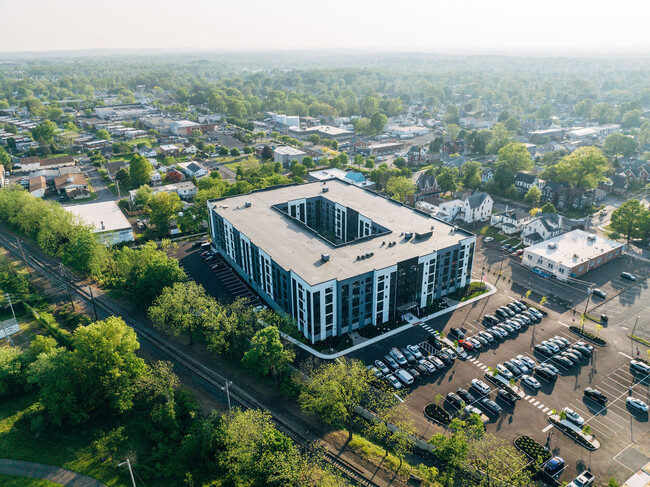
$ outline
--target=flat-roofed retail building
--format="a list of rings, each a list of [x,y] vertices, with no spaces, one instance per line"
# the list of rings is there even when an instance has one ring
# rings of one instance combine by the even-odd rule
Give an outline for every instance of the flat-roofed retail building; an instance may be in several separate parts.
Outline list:
[[[417,311],[436,299],[449,294],[470,283],[475,243],[475,235],[387,198],[338,179],[299,185],[283,186],[208,202],[213,246],[256,291],[277,310],[281,310],[293,317],[300,331],[312,342],[347,333],[365,326],[376,325],[394,320],[407,311]]]

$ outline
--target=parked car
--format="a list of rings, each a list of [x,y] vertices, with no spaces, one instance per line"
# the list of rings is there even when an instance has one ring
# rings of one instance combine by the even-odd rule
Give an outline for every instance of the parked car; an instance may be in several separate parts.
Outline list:
[[[386,375],[390,373],[390,371],[388,367],[387,367],[385,363],[379,360],[375,360],[374,364],[377,369],[381,371],[382,374]]]
[[[433,364],[438,370],[440,370],[444,369],[445,365],[443,361],[439,358],[435,357],[430,357],[429,362]]]
[[[407,361],[409,363],[414,363],[416,360],[414,356],[407,348],[404,348],[400,350]]]
[[[401,369],[399,369],[395,371],[395,376],[405,385],[412,385],[414,382],[414,378],[410,373],[405,370]]]
[[[479,379],[472,379],[471,383],[472,387],[473,387],[482,394],[486,395],[490,393],[490,387],[484,382]]]
[[[488,412],[494,415],[499,415],[503,412],[502,408],[489,398],[484,398],[480,400],[481,407],[482,406]]]
[[[515,364],[510,361],[504,361],[504,366],[508,368],[512,373],[514,376],[518,376],[522,374],[522,372]]]
[[[454,335],[458,338],[461,339],[465,337],[465,333],[461,330],[458,328],[452,327],[451,329],[450,327],[449,333]]]
[[[390,356],[392,356],[395,361],[401,366],[403,366],[407,364],[407,360],[406,359],[400,350],[394,347],[390,351]]]
[[[371,365],[369,365],[368,367],[367,365],[367,370],[373,375],[377,378],[382,378],[383,376],[382,372],[376,367]]]
[[[497,325],[500,321],[498,318],[493,315],[488,314],[483,317],[483,325],[486,326],[492,326]]]
[[[473,345],[474,349],[475,350],[480,349],[482,348],[482,344],[478,339],[474,337],[469,337],[471,338],[466,338],[465,340]]]
[[[491,237],[486,237],[485,239],[484,237],[484,242],[487,243],[489,243],[493,241],[494,239]]]
[[[549,340],[545,340],[540,343],[550,349],[553,353],[559,353],[560,349],[560,347],[555,343]]]
[[[535,373],[537,375],[545,380],[549,382],[553,381],[557,378],[557,374],[555,373],[551,370],[546,367],[542,366],[540,366],[536,368]]]
[[[424,360],[424,359],[420,361],[420,365],[421,365],[426,368],[429,373],[430,374],[434,373],[437,369],[435,365],[429,360]]]
[[[410,374],[413,378],[415,380],[420,380],[422,376],[421,375],[415,367],[411,367],[407,369],[406,368],[406,372]]]
[[[505,244],[501,247],[501,251],[505,251],[509,250],[512,246],[509,244]]]
[[[453,363],[454,360],[450,354],[449,354],[443,349],[444,350],[440,350],[437,354],[440,360],[444,362],[445,364],[449,364]]]
[[[569,347],[571,344],[569,340],[564,337],[558,336],[557,335],[553,337],[554,340],[559,341],[563,343],[565,347]]]
[[[574,478],[572,482],[567,485],[567,487],[587,487],[592,486],[595,480],[595,476],[591,472],[587,471],[583,471],[581,474]]]
[[[565,466],[565,462],[560,456],[555,456],[548,460],[544,466],[544,472],[549,475],[554,476],[558,474],[563,470]]]
[[[464,401],[456,394],[452,392],[449,392],[446,397],[446,399],[451,405],[460,410],[464,403]]]
[[[582,427],[583,426],[585,421],[584,418],[571,408],[566,407],[561,410],[566,414],[567,421],[568,420],[577,425],[578,426]]]
[[[401,389],[402,385],[400,381],[393,375],[389,374],[385,376],[385,379],[396,389]]]
[[[504,389],[498,389],[497,392],[497,398],[498,398],[510,405],[515,404],[517,397],[512,394],[506,390]]]
[[[504,329],[509,333],[507,334],[511,335],[515,334],[517,330],[510,324],[509,325],[506,321],[499,326]]]
[[[621,272],[621,277],[625,279],[633,282],[637,280],[637,278],[634,274],[627,272],[623,272],[622,274]]]
[[[575,350],[577,350],[584,356],[591,356],[592,354],[592,350],[579,344],[578,342],[571,347]]]
[[[605,292],[598,288],[594,288],[591,293],[593,295],[602,299],[606,299],[607,295]]]
[[[548,356],[553,355],[553,351],[549,348],[544,345],[540,344],[536,344],[534,347],[534,351],[543,355],[544,355]]]
[[[536,368],[536,364],[535,361],[528,357],[520,354],[516,356],[516,359],[520,361],[526,365],[530,371],[534,370]]]
[[[421,362],[416,362],[413,366],[414,369],[419,373],[421,377],[427,375],[431,373],[429,369],[422,364]]]
[[[514,358],[509,361],[509,362],[518,368],[522,374],[525,374],[529,372],[529,370],[528,366],[519,360]]]
[[[649,407],[646,403],[639,399],[629,396],[626,400],[626,404],[630,407],[640,412],[648,412],[649,408]]]
[[[574,365],[573,362],[565,357],[561,356],[554,356],[553,359],[554,360],[566,368],[570,368]]]
[[[505,320],[509,318],[510,316],[507,312],[500,308],[495,310],[495,315],[499,317],[501,320]]]
[[[431,334],[428,338],[427,336],[427,342],[436,350],[440,350],[444,347],[443,346],[442,342],[436,337],[432,335]]]
[[[481,331],[480,330],[479,335],[486,339],[489,343],[493,342],[495,340],[493,336],[489,332],[485,331]]]
[[[474,345],[470,342],[468,340],[460,339],[459,341],[458,339],[458,344],[463,348],[468,351],[470,351],[474,350]]]
[[[608,398],[601,391],[591,388],[587,387],[584,391],[584,395],[590,399],[602,405],[604,405],[608,402]]]
[[[515,377],[514,376],[513,374],[508,368],[501,364],[496,364],[496,369],[500,375],[501,375],[507,379],[511,379]]]
[[[650,365],[644,362],[637,360],[632,360],[630,363],[630,367],[633,372],[633,373],[650,374]]]
[[[409,345],[405,348],[418,360],[419,360],[423,358],[423,356],[420,349],[418,345]]]
[[[489,343],[488,339],[487,339],[479,333],[471,338],[471,340],[475,340],[479,342],[481,345],[481,347],[485,347],[489,345]]]
[[[448,355],[449,355],[451,359],[455,360],[457,357],[457,355],[455,351],[448,347],[445,347],[441,350],[443,351]]]
[[[470,404],[474,402],[475,400],[474,396],[471,395],[466,389],[459,387],[456,392],[457,395],[462,398],[462,399],[465,403],[466,404]]]
[[[391,355],[385,355],[384,358],[384,362],[393,370],[395,370],[399,368],[399,364],[393,359]]]
[[[579,363],[582,358],[582,355],[577,351],[569,349],[568,349],[564,351],[563,350],[562,355],[572,359],[575,363]]]
[[[506,306],[512,311],[516,314],[518,314],[520,311],[519,307],[513,303],[509,303],[504,306]]]
[[[533,389],[538,389],[542,386],[541,385],[535,378],[529,375],[526,374],[521,377],[521,383]]]

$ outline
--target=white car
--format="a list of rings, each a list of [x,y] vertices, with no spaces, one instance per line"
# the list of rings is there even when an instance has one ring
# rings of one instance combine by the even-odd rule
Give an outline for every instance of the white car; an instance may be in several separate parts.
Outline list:
[[[639,399],[631,397],[628,397],[626,400],[627,405],[642,412],[648,412],[649,406],[644,402]]]
[[[423,356],[418,345],[408,345],[406,348],[412,353],[416,360],[420,360],[424,357]]]
[[[512,359],[509,361],[513,364],[524,374],[528,373],[529,369],[527,365],[523,362],[517,359]]]
[[[570,421],[574,423],[579,426],[583,426],[585,421],[583,417],[582,417],[576,412],[570,408],[566,407],[561,410],[566,414],[566,418]]]
[[[542,341],[541,344],[552,350],[553,353],[558,353],[560,350],[560,348],[554,343],[550,341],[544,340],[546,341]]]
[[[396,377],[391,374],[385,376],[385,378],[395,389],[399,389],[403,388],[401,383]]]
[[[501,364],[497,364],[496,368],[500,375],[504,376],[506,379],[510,379],[514,378],[514,376],[510,370],[505,367],[505,366]]]
[[[518,360],[525,364],[530,370],[533,370],[536,366],[536,365],[535,361],[528,357],[523,355],[517,355],[516,358]]]
[[[419,363],[430,373],[434,373],[436,370],[436,368],[430,361],[422,359]]]
[[[473,379],[471,382],[472,387],[473,387],[481,393],[485,395],[489,394],[491,390],[489,386],[484,382],[479,379]]]
[[[533,377],[529,375],[523,375],[521,378],[521,383],[526,385],[534,389],[539,389],[541,386],[540,382],[538,381]]]
[[[479,334],[481,336],[490,343],[494,341],[494,337],[489,333],[485,331],[480,331]]]
[[[390,371],[388,367],[382,361],[378,360],[377,359],[374,363],[375,367],[380,370],[382,374],[386,375],[390,374]]]
[[[484,242],[487,243],[492,242],[494,239],[491,237],[486,237],[485,239],[484,237]]]

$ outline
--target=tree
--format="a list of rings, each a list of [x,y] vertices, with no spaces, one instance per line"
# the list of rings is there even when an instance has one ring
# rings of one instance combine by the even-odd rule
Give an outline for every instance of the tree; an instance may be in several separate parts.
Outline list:
[[[176,336],[182,333],[187,333],[190,345],[194,343],[194,331],[205,328],[207,323],[215,319],[216,315],[220,310],[215,300],[207,295],[203,287],[193,281],[175,283],[172,287],[166,287],[148,310],[147,314],[157,328]]]
[[[137,391],[136,383],[146,370],[146,363],[136,355],[139,345],[135,331],[126,325],[121,318],[111,317],[87,326],[81,326],[75,330],[72,341],[73,351],[57,348],[46,354],[40,354],[38,358],[29,368],[29,381],[40,386],[40,400],[49,421],[56,425],[67,423],[79,424],[85,421],[94,413],[123,413],[131,408]]]
[[[476,161],[469,161],[465,163],[461,166],[462,181],[463,185],[467,188],[471,188],[475,189],[479,187],[481,183],[481,178],[479,174],[481,167],[480,163]]]
[[[267,145],[265,145],[262,150],[261,155],[262,160],[263,160],[267,161],[273,159],[273,150]]]
[[[374,408],[377,414],[369,423],[364,431],[366,435],[380,442],[384,446],[387,456],[390,452],[400,460],[398,471],[401,469],[405,455],[412,449],[412,437],[417,434],[414,422],[410,417],[402,404],[394,405],[394,401],[391,401],[387,404]]]
[[[445,114],[444,118],[444,122],[448,124],[458,124],[460,116],[459,110],[457,106],[452,104],[453,105],[448,105]]]
[[[31,130],[32,137],[41,144],[51,144],[54,136],[57,130],[57,127],[55,123],[49,120],[45,120],[39,124]]]
[[[590,99],[584,99],[576,104],[574,107],[574,112],[576,116],[587,120],[590,118],[593,107],[593,101]]]
[[[596,119],[599,124],[611,123],[614,119],[616,111],[610,104],[602,102],[598,104],[593,107],[591,114],[591,118]]]
[[[434,153],[439,153],[443,143],[444,143],[444,139],[442,137],[438,136],[437,135],[429,144],[429,152]]]
[[[228,155],[229,153],[229,149],[223,146],[221,147],[220,147],[218,152],[220,156],[224,157]]]
[[[238,148],[234,147],[235,148],[230,149],[230,155],[233,157],[238,157],[240,154],[240,150],[239,152]]]
[[[24,384],[24,374],[22,357],[23,353],[19,348],[0,348],[0,398],[5,397],[19,390]]]
[[[158,229],[161,234],[167,233],[169,226],[169,219],[177,213],[182,207],[179,195],[177,193],[161,192],[152,196],[149,202],[150,212],[150,220]]]
[[[143,185],[136,190],[135,198],[135,202],[136,206],[142,208],[148,205],[152,197],[153,193],[152,188],[148,185]]]
[[[468,443],[467,463],[483,473],[483,485],[487,486],[498,485],[507,485],[515,487],[523,487],[531,485],[530,472],[524,468],[528,463],[524,455],[512,446],[508,441],[490,434],[485,434],[480,438]]]
[[[279,380],[295,357],[294,351],[285,348],[282,342],[278,328],[274,326],[269,326],[256,332],[252,339],[250,348],[244,355],[242,361],[247,367],[263,376],[271,375],[279,388]]]
[[[4,165],[6,170],[11,170],[13,166],[12,160],[10,156],[6,151],[4,148],[0,147],[0,165]]]
[[[633,128],[640,127],[643,122],[641,116],[643,111],[637,109],[627,112],[622,118],[622,126],[625,128]]]
[[[177,183],[183,181],[184,177],[183,174],[178,171],[174,170],[171,170],[166,173],[164,178],[166,183]]]
[[[291,165],[291,169],[292,173],[295,177],[304,178],[307,174],[307,168],[302,164],[298,163]]]
[[[130,176],[131,182],[134,187],[139,187],[149,182],[153,171],[153,168],[150,162],[144,157],[136,153],[131,159],[130,166]]]
[[[557,211],[553,204],[549,202],[542,206],[541,211],[543,213],[557,213]]]
[[[387,122],[388,118],[384,114],[379,112],[376,112],[371,115],[368,126],[369,129],[372,134],[378,134],[382,132]]]
[[[223,355],[228,355],[231,361],[239,361],[244,355],[249,348],[249,344],[251,339],[259,328],[259,324],[255,312],[247,303],[245,299],[238,299],[232,303],[223,307],[214,320],[207,324],[206,338],[208,349],[216,353]]]
[[[397,157],[393,160],[393,165],[399,168],[405,167],[407,162],[405,158],[401,156]]]
[[[457,186],[454,175],[450,169],[445,167],[441,171],[436,178],[438,184],[440,188],[443,193],[451,192],[456,190]]]
[[[509,143],[499,150],[494,177],[494,184],[503,191],[507,190],[514,182],[516,174],[520,171],[526,170],[532,168],[532,160],[528,151],[525,145],[521,143]]]
[[[493,137],[492,131],[488,129],[482,129],[477,132],[471,137],[470,146],[471,151],[476,154],[480,155],[484,155],[486,153],[487,147]]]
[[[540,189],[534,184],[527,192],[524,198],[526,202],[536,207],[541,198],[542,194]]]
[[[611,216],[610,229],[627,238],[628,244],[631,239],[636,239],[645,237],[648,233],[648,228],[650,225],[650,212],[638,199],[630,199],[614,211]]]
[[[302,163],[307,169],[311,169],[311,168],[315,167],[315,164],[312,157],[307,156],[303,158]]]
[[[609,163],[600,150],[592,146],[579,148],[571,154],[564,157],[554,166],[548,169],[544,172],[552,180],[560,183],[565,182],[577,187],[585,189],[590,189],[596,187],[599,183],[605,179],[605,175],[609,168]],[[550,172],[551,168],[555,172]]]
[[[619,132],[615,132],[607,136],[604,142],[603,148],[605,153],[609,156],[621,155],[625,157],[629,157],[635,154],[638,149],[637,143],[634,139]]]
[[[98,139],[105,140],[109,140],[111,139],[111,135],[110,134],[107,130],[103,129],[99,129],[95,134]]]
[[[309,378],[303,382],[303,388],[299,397],[300,406],[306,411],[318,414],[326,424],[341,426],[346,426],[348,433],[348,440],[352,439],[353,434],[352,427],[355,414],[353,409],[362,403],[371,390],[369,373],[363,364],[359,361],[342,357],[338,361],[323,364],[308,372]]]
[[[402,176],[392,177],[387,180],[386,189],[391,198],[393,198],[403,203],[406,199],[406,196],[411,195],[415,193],[415,183],[409,178]]]
[[[116,181],[117,181],[121,184],[121,189],[125,189],[129,187],[131,182],[130,179],[129,169],[123,167],[118,170],[115,176]]]
[[[364,158],[361,154],[357,154],[354,158],[354,163],[360,168],[361,166],[364,162]]]

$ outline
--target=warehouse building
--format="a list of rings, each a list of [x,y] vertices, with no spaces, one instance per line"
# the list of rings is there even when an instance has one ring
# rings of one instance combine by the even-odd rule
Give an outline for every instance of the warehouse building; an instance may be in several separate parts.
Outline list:
[[[470,283],[475,243],[474,235],[395,201],[337,179],[261,190],[252,193],[208,202],[210,228],[213,246],[251,286],[274,308],[291,316],[304,336],[313,342],[344,334],[362,327],[393,321],[408,311],[417,313],[434,299],[445,296]]]
[[[65,210],[77,216],[92,227],[92,231],[97,235],[99,241],[106,246],[110,246],[135,240],[133,229],[131,225],[115,201],[100,202],[74,205],[64,207]]]
[[[625,245],[621,243],[581,230],[575,230],[524,249],[522,264],[543,275],[549,275],[563,281],[580,276],[622,255]]]

